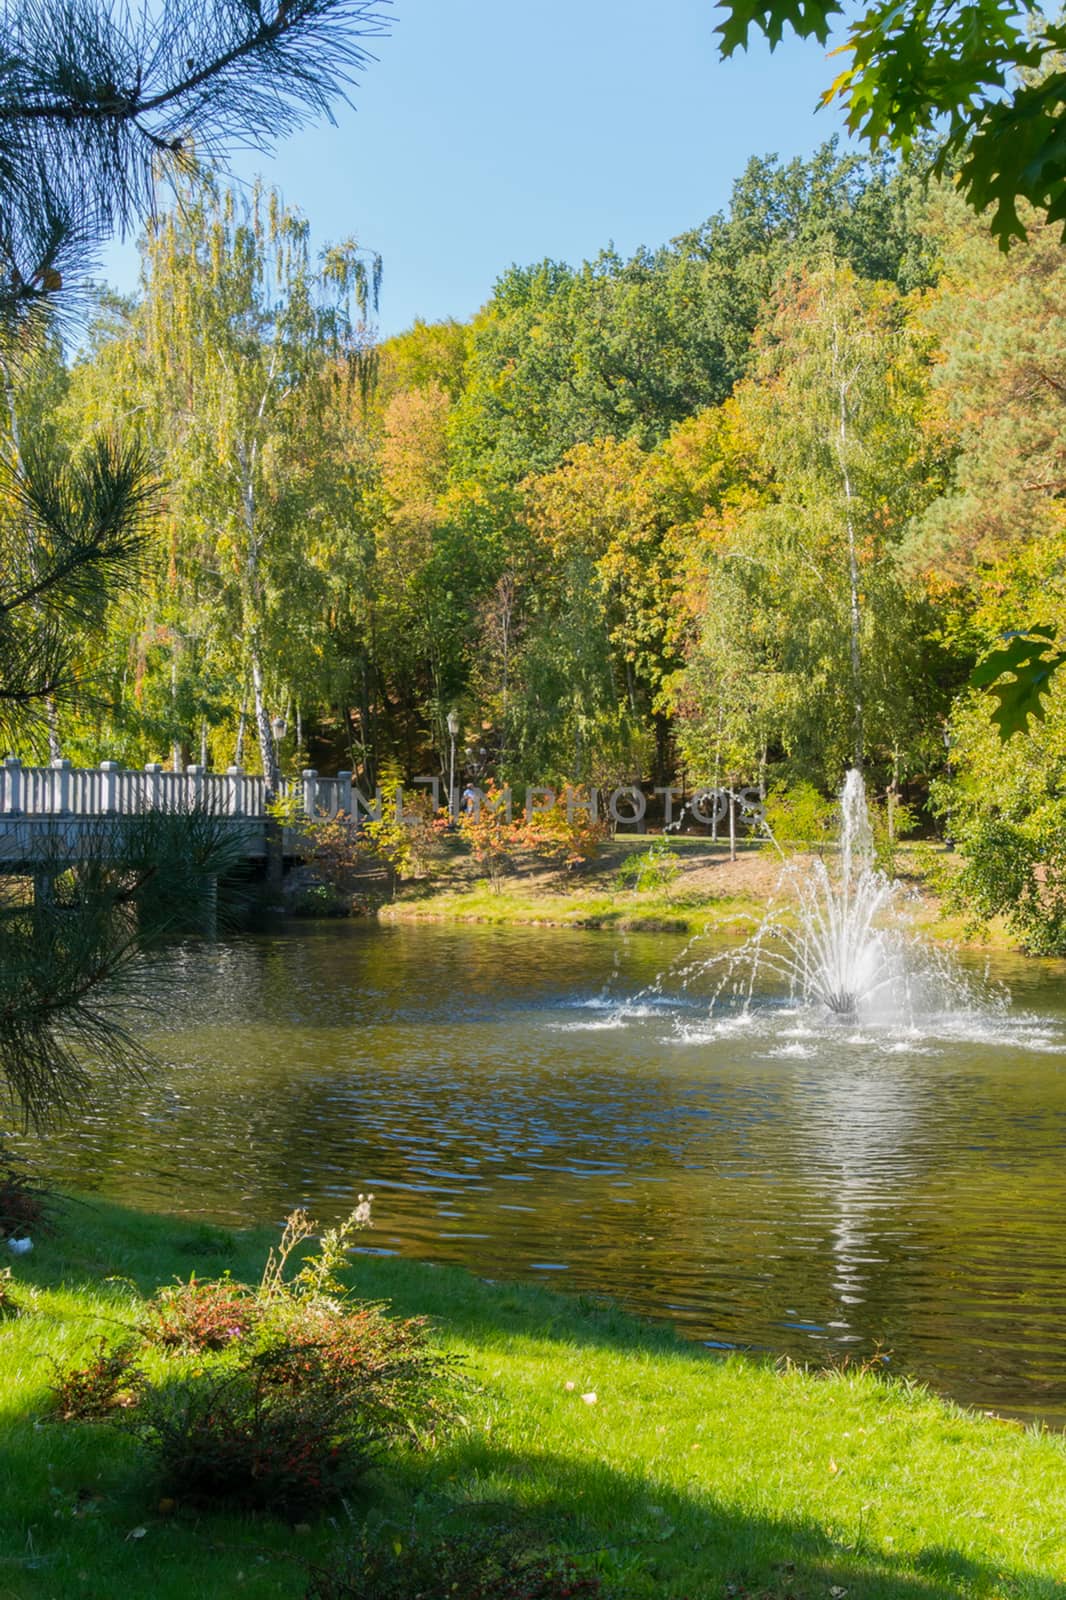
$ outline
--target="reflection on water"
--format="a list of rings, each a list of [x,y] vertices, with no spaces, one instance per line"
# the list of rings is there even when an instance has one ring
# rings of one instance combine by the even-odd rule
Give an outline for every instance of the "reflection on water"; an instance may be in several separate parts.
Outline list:
[[[360,1188],[377,1194],[375,1248],[464,1263],[490,1277],[516,1275],[613,1295],[639,1312],[669,1319],[694,1339],[812,1356],[831,1348],[865,1353],[882,1340],[894,1364],[969,1402],[1061,1420],[1066,1417],[1066,1241],[1062,1224],[1066,1127],[1066,1010],[1056,978],[1034,964],[999,963],[1015,995],[1010,1012],[932,1018],[922,1031],[826,1026],[767,997],[751,1015],[708,1016],[698,980],[650,987],[681,944],[662,935],[617,937],[576,931],[308,926],[176,954],[149,996],[161,1069],[149,1084],[109,1094],[77,1129],[51,1139],[44,1160],[65,1181],[126,1201],[233,1222],[275,1222],[299,1202],[325,1220],[346,1211]]]

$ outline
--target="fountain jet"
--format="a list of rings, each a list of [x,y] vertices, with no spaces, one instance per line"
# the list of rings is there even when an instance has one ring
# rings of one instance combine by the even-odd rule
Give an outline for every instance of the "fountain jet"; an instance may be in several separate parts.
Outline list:
[[[787,981],[791,997],[823,1007],[831,1014],[846,1021],[874,1011],[897,1011],[905,1001],[907,981],[900,930],[882,923],[902,891],[900,884],[875,867],[873,841],[862,775],[853,768],[847,774],[842,794],[839,864],[834,871],[821,859],[802,869],[788,864],[784,873],[794,903],[789,914],[772,911],[752,938],[728,959],[731,972],[741,962],[749,971],[749,992],[759,972],[766,971]]]

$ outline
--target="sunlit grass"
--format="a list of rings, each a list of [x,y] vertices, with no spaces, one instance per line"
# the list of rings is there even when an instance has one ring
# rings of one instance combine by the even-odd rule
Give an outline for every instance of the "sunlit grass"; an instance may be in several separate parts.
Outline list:
[[[181,1273],[258,1275],[268,1236],[218,1233],[186,1220],[153,1218],[107,1206],[73,1206],[59,1234],[16,1265],[18,1281],[39,1286],[35,1310],[0,1326],[0,1595],[65,1597],[301,1595],[308,1561],[330,1563],[344,1545],[348,1527],[368,1520],[375,1537],[406,1538],[411,1529],[461,1526],[472,1518],[520,1521],[538,1541],[558,1542],[600,1570],[619,1597],[706,1600],[734,1592],[812,1600],[845,1590],[850,1600],[944,1600],[960,1596],[1052,1598],[1066,1584],[1066,1450],[1064,1438],[965,1413],[912,1385],[857,1372],[820,1376],[735,1356],[721,1358],[590,1301],[485,1283],[457,1270],[361,1255],[355,1262],[355,1282],[368,1296],[390,1298],[399,1312],[431,1312],[441,1341],[464,1357],[471,1380],[466,1427],[436,1452],[398,1456],[368,1479],[364,1498],[336,1517],[296,1530],[276,1521],[164,1511],[132,1443],[112,1429],[42,1423],[52,1362],[69,1363],[130,1317],[138,1293]]]
[[[562,869],[530,879],[527,873],[505,876],[498,890],[485,879],[472,879],[468,863],[461,857],[439,865],[431,879],[403,886],[395,900],[377,908],[383,921],[467,921],[499,926],[548,925],[623,931],[671,931],[691,936],[704,933],[746,933],[764,917],[770,894],[775,894],[778,912],[787,917],[788,886],[778,886],[775,852],[745,844],[740,853],[741,864],[761,856],[766,864],[765,893],[729,889],[730,869],[724,846],[712,847],[701,837],[680,837],[670,845],[685,870],[671,889],[636,890],[617,883],[620,862],[648,846],[650,836],[629,836],[614,840],[603,856],[571,875]],[[1002,952],[1018,948],[1001,918],[976,932],[962,914],[947,907],[941,897],[946,871],[958,862],[925,842],[898,847],[890,875],[900,875],[910,899],[903,904],[910,927],[925,940]],[[724,878],[721,888],[686,883],[689,872],[711,864]]]
[[[466,892],[444,889],[410,900],[399,899],[381,912],[386,921],[469,921],[499,925],[549,925],[636,931],[672,931],[691,934],[743,926],[759,918],[761,903],[747,896],[714,896],[689,892],[671,894],[561,885],[535,891],[507,887],[498,892],[485,882]]]

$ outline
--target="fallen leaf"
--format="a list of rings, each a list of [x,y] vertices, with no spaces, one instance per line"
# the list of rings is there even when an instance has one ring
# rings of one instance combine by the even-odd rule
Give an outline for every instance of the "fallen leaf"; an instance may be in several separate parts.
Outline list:
[[[144,1538],[149,1530],[144,1526],[138,1526],[131,1530],[127,1536],[127,1540],[138,1540]]]

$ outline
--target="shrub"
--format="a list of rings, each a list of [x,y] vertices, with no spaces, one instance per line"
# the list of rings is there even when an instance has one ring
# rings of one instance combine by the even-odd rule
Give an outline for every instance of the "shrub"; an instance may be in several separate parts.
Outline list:
[[[422,1323],[389,1319],[378,1307],[363,1306],[351,1311],[297,1301],[251,1352],[209,1370],[188,1374],[150,1389],[134,1423],[139,1436],[157,1458],[167,1492],[191,1504],[231,1506],[297,1516],[350,1492],[385,1445],[401,1438],[419,1438],[445,1415],[439,1394],[447,1363],[428,1348]]]
[[[978,932],[993,916],[1002,915],[1028,955],[1059,956],[1066,954],[1066,843],[1058,816],[1052,819],[1030,818],[1023,825],[1000,817],[985,817],[968,826],[960,842],[965,864],[952,881],[947,903],[967,915],[967,932]]]
[[[356,824],[352,818],[342,814],[329,818],[301,818],[299,824],[300,839],[328,887],[340,897],[349,891],[362,866],[363,847]]]
[[[192,1504],[235,1506],[296,1516],[350,1491],[384,1446],[399,1440],[423,1444],[452,1414],[453,1362],[430,1347],[424,1321],[393,1319],[378,1305],[356,1301],[339,1277],[356,1230],[370,1226],[371,1197],[363,1195],[347,1220],[322,1234],[316,1250],[297,1258],[317,1229],[305,1211],[293,1212],[256,1288],[228,1279],[181,1281],[158,1291],[143,1307],[133,1338],[115,1347],[103,1342],[89,1365],[63,1373],[55,1387],[54,1414],[65,1421],[115,1420],[129,1410],[126,1425],[156,1460],[168,1492]],[[136,1367],[136,1356],[151,1345],[190,1355],[161,1381],[149,1381]]]
[[[147,1303],[142,1314],[140,1326],[144,1339],[166,1348],[205,1351],[222,1350],[247,1336],[260,1320],[261,1310],[253,1290],[228,1278],[198,1281],[194,1273],[189,1280],[160,1288]]]
[[[668,892],[678,875],[680,868],[675,852],[666,838],[660,836],[645,849],[630,856],[618,871],[616,881],[617,887],[642,892],[658,890]]]
[[[768,795],[764,804],[764,820],[771,836],[778,844],[815,850],[820,854],[837,831],[840,809],[835,798],[826,798],[809,782],[799,782],[791,787],[775,786]]]
[[[46,1187],[31,1177],[25,1167],[0,1143],[0,1238],[20,1237],[34,1231],[48,1231],[51,1225],[50,1217],[53,1199]]]
[[[434,857],[439,854],[443,839],[449,828],[449,818],[446,812],[436,812],[431,799],[427,794],[405,792],[397,769],[391,768],[384,773],[380,787],[382,805],[380,819],[364,823],[361,837],[369,854],[387,869],[393,894],[400,878],[428,877]]]
[[[581,790],[568,787],[551,806],[534,814],[519,832],[520,840],[537,854],[560,861],[570,870],[594,860],[604,840],[609,836],[610,826],[606,818],[590,816],[588,798]]]
[[[365,1543],[341,1571],[315,1571],[304,1600],[459,1600],[593,1600],[604,1594],[598,1577],[580,1570],[567,1558],[532,1549],[512,1530],[487,1530],[426,1542],[372,1549]]]
[[[304,885],[294,893],[288,903],[290,915],[303,918],[340,918],[350,915],[350,907],[346,898],[337,890],[327,883]]]
[[[476,809],[460,815],[458,824],[460,832],[469,845],[475,860],[486,869],[494,892],[500,892],[504,875],[512,864],[518,837],[518,832],[508,813],[503,792],[494,783],[490,783]]]
[[[99,1344],[94,1355],[86,1365],[61,1372],[52,1387],[53,1401],[51,1413],[55,1419],[65,1422],[94,1422],[110,1420],[136,1406],[145,1392],[147,1380],[136,1365],[140,1346],[134,1338],[111,1345],[105,1337]]]

